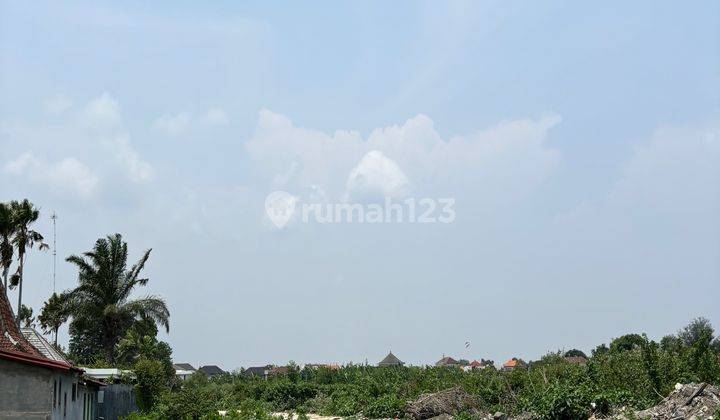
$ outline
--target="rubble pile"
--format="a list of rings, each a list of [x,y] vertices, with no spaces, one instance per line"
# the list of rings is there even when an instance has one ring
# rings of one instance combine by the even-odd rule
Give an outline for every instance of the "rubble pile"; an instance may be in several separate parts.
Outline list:
[[[440,416],[447,417],[465,411],[474,411],[476,406],[476,402],[472,396],[459,387],[455,387],[444,391],[421,395],[416,401],[408,403],[405,410],[406,414],[411,418],[417,420],[422,420]]]
[[[699,384],[691,383],[683,385],[681,384],[676,385],[676,389],[659,404],[648,409],[636,412],[635,416],[642,419],[655,419],[659,420],[672,419],[696,419],[700,420],[713,419],[715,414],[720,407],[720,390],[714,386],[703,383]]]

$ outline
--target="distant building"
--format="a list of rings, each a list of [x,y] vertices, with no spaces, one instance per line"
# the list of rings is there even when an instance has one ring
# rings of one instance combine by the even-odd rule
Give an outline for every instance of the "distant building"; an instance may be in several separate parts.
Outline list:
[[[199,368],[198,371],[203,373],[209,378],[210,378],[227,374],[228,373],[223,370],[215,365],[206,365]]]
[[[341,366],[339,364],[335,364],[313,363],[308,363],[310,364],[306,364],[301,368],[306,369],[313,369],[326,368],[335,371],[341,370]]]
[[[271,377],[288,375],[290,372],[290,367],[288,366],[274,366],[269,369],[267,373],[267,377]]]
[[[527,364],[521,359],[515,358],[513,358],[504,363],[501,369],[503,371],[511,371],[517,369],[523,369],[527,368]]]
[[[481,360],[482,361],[474,360],[469,364],[469,368],[472,370],[481,370],[493,366],[492,362],[481,359]]]
[[[445,356],[435,363],[435,366],[442,367],[460,367],[461,365],[459,362],[451,357],[445,357]]]
[[[0,289],[0,418],[59,419],[93,419],[97,417],[98,392],[103,383],[83,375],[83,370],[68,363],[63,355],[55,349],[39,334],[31,329],[27,329],[28,339],[17,326],[14,314],[3,289]]]
[[[173,365],[174,370],[175,368],[175,373],[178,378],[182,380],[185,380],[192,375],[198,371],[190,364],[186,363],[178,363]]]
[[[390,351],[388,355],[382,360],[378,363],[378,366],[381,367],[404,366],[404,362],[403,362],[399,359]]]
[[[242,374],[247,377],[256,377],[262,379],[267,379],[272,368],[271,364],[266,366],[252,367],[247,368],[243,370]]]

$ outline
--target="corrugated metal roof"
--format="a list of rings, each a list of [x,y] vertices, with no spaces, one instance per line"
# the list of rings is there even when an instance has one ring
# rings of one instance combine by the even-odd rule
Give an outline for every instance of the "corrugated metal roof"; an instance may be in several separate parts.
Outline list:
[[[25,327],[20,329],[24,336],[28,341],[31,344],[44,356],[49,359],[70,364],[70,361],[38,332],[33,328],[29,327]]]

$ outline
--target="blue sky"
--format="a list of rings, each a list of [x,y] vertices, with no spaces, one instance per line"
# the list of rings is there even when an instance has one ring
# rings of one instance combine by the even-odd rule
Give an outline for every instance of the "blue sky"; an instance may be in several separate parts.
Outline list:
[[[282,4],[217,2],[34,3],[2,1],[0,19],[0,200],[28,197],[45,211],[59,213],[58,256],[86,251],[100,235],[123,232],[136,256],[152,246],[149,292],[166,296],[173,313],[169,340],[178,360],[229,368],[261,363],[377,361],[390,349],[410,363],[433,362],[444,354],[470,358],[535,358],[552,349],[578,347],[584,350],[625,332],[644,331],[653,336],[671,332],[701,314],[720,326],[720,107],[720,6],[714,2],[609,2],[593,5],[570,2],[290,2]],[[458,217],[453,225],[292,225],[278,232],[264,216],[264,197],[277,188],[301,196],[311,189],[336,202],[346,195],[347,177],[373,149],[398,166],[410,181],[410,197],[455,197]],[[37,309],[51,290],[50,254],[33,254],[28,271],[27,299]],[[60,287],[72,287],[75,272],[59,258],[58,275]],[[46,217],[37,227],[48,236],[51,231]]]

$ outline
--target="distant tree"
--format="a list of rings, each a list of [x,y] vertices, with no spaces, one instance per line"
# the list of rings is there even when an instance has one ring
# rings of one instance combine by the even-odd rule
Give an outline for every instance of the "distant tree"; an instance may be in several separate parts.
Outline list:
[[[610,344],[610,352],[616,353],[640,348],[646,343],[646,339],[642,336],[638,334],[627,334],[613,340]]]
[[[592,350],[592,353],[593,357],[597,356],[601,356],[606,354],[610,352],[610,350],[607,345],[603,343],[603,344],[598,345],[595,349]]]
[[[11,286],[18,286],[18,325],[20,322],[20,310],[22,306],[23,278],[25,259],[27,250],[33,248],[36,244],[40,250],[44,250],[48,249],[48,245],[43,242],[43,236],[39,233],[31,229],[31,225],[37,221],[40,214],[38,209],[25,198],[22,202],[12,201],[10,205],[14,227],[14,233],[12,243],[17,250],[18,268],[16,272],[11,279]]]
[[[676,334],[681,341],[682,341],[685,346],[691,346],[699,340],[709,336],[712,341],[714,334],[714,330],[709,320],[703,317],[698,317]]]
[[[68,321],[69,313],[67,301],[68,300],[67,295],[54,293],[44,304],[38,317],[41,327],[45,333],[52,333],[54,338],[54,344],[57,348],[57,338],[59,329],[64,323]]]
[[[578,349],[572,349],[565,352],[564,357],[580,357],[587,358],[586,354],[580,350]]]
[[[150,255],[150,250],[146,251],[136,264],[127,271],[127,259],[128,249],[120,234],[116,234],[97,240],[93,249],[82,256],[72,255],[66,259],[77,266],[79,286],[68,293],[69,310],[72,317],[70,351],[80,358],[90,358],[93,351],[93,346],[98,345],[106,363],[113,365],[117,358],[117,345],[131,326],[139,322],[150,322],[164,326],[169,331],[169,311],[164,301],[160,298],[153,296],[132,300],[130,295],[137,286],[145,286],[150,279],[139,276]]]
[[[33,312],[32,308],[25,305],[22,305],[18,315],[18,319],[22,326],[26,327],[31,327],[34,321]]]

